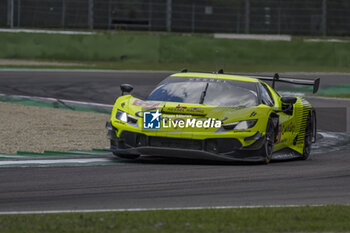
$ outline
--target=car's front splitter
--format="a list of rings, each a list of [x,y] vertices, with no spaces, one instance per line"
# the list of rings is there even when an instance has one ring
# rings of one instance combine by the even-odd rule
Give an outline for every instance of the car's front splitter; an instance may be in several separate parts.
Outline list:
[[[212,153],[206,151],[183,149],[178,148],[160,147],[149,147],[151,146],[133,148],[123,149],[114,146],[110,148],[106,148],[107,151],[113,152],[117,154],[135,154],[156,156],[172,158],[198,159],[207,160],[223,161],[230,162],[228,161],[235,162],[263,162],[264,160],[263,156],[258,156],[255,151],[236,151],[225,154]]]

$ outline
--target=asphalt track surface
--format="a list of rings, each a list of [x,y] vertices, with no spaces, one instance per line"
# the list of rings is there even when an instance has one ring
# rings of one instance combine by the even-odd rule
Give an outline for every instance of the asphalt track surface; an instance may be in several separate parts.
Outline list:
[[[0,167],[0,211],[68,210],[134,208],[154,208],[265,205],[334,204],[332,203],[350,204],[350,149],[342,149],[338,151],[314,154],[311,160],[303,161],[298,160],[276,161],[268,165],[231,164],[171,159],[147,158],[133,162],[126,162],[115,159],[115,164],[103,166],[16,167],[12,168]],[[0,71],[0,93],[52,97],[112,104],[116,96],[120,95],[119,84],[124,83],[134,84],[135,89],[134,96],[143,97],[160,81],[170,73],[162,72],[66,72]],[[319,126],[325,130],[331,128],[349,132],[349,120],[346,115],[350,105],[349,100],[333,100],[310,98],[311,103],[323,111],[319,116]],[[349,83],[349,75],[322,75],[322,85],[329,85],[335,83]],[[336,114],[333,113],[332,109],[340,109]],[[342,108],[346,114],[340,114]]]

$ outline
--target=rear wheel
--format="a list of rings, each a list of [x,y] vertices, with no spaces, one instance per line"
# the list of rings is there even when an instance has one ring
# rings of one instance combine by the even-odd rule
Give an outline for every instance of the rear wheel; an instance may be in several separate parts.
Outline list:
[[[305,128],[304,144],[303,153],[301,159],[305,160],[309,158],[311,151],[312,142],[313,134],[314,130],[313,129],[314,125],[312,115],[311,117],[311,113],[309,113]]]
[[[273,148],[275,135],[275,132],[272,120],[273,119],[269,118],[267,125],[265,136],[265,142],[261,149],[259,151],[259,155],[263,157],[264,159],[264,163],[267,164],[269,163],[272,157]]]

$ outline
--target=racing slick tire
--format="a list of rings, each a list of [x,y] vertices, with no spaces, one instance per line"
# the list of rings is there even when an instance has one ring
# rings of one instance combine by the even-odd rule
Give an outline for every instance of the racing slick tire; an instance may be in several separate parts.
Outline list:
[[[310,112],[307,119],[305,127],[304,145],[303,152],[303,153],[301,157],[302,160],[307,160],[309,157],[310,156],[312,143],[313,133],[314,122],[315,120]]]
[[[275,137],[275,131],[272,119],[270,118],[269,117],[266,129],[265,138],[265,142],[263,146],[258,150],[258,154],[264,158],[263,164],[267,164],[271,161],[273,150],[274,141]]]

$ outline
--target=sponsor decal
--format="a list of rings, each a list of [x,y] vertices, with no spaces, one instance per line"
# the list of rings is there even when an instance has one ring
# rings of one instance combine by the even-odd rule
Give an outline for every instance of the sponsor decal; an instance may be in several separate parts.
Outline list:
[[[187,117],[187,119],[178,118],[172,119],[168,117],[170,116],[165,117],[161,117],[162,114],[160,114],[158,109],[157,111],[147,112],[143,112],[143,128],[146,129],[151,129],[170,128],[176,128],[174,129],[181,128],[220,128],[222,124],[222,122],[216,119],[212,118],[195,118]]]
[[[161,125],[161,112],[160,114],[158,110],[155,112],[144,112],[143,115],[143,127],[146,129],[160,129]]]
[[[167,107],[166,110],[168,112],[176,113],[193,114],[204,114],[204,110],[200,108],[192,107],[189,108],[185,106],[178,106],[174,107]]]
[[[189,117],[186,121],[182,119],[176,119],[174,120],[168,119],[168,121],[164,121],[163,119],[163,128],[173,128],[171,127],[178,128],[207,128],[211,127],[220,128],[221,126],[221,121],[217,120],[213,118],[209,118],[206,120],[201,120],[194,118],[190,119]]]
[[[146,107],[151,108],[157,108],[155,107],[159,106],[160,103],[154,102],[148,102],[136,99],[133,103],[133,105],[138,106]]]
[[[281,125],[281,134],[283,135],[288,132],[294,132],[296,131],[296,127],[295,122],[291,121],[287,122],[286,122]]]
[[[276,143],[274,144],[279,144],[281,141],[281,123],[279,123],[278,126],[278,138]]]

